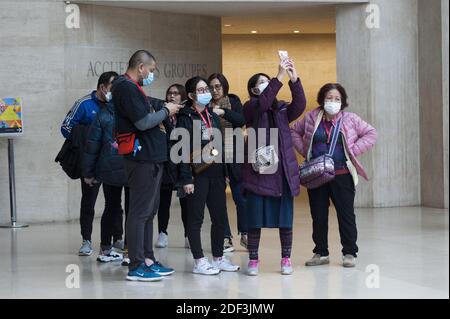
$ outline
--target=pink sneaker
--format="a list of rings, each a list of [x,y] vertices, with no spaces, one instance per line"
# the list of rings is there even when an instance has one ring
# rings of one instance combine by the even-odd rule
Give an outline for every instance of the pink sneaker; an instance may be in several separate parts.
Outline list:
[[[282,258],[281,263],[281,274],[284,275],[291,275],[293,272],[293,270],[290,258],[284,257],[286,258]]]
[[[259,260],[250,260],[248,264],[248,268],[247,273],[249,276],[254,276],[258,275],[258,272]]]

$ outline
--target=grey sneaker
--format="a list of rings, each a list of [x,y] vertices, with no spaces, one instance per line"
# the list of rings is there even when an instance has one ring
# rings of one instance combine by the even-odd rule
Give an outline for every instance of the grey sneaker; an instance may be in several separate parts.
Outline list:
[[[355,267],[356,263],[356,258],[352,255],[346,254],[348,255],[343,256],[343,267],[350,268]]]
[[[92,244],[90,240],[83,240],[81,248],[79,250],[79,256],[90,256],[93,252],[91,244],[92,246]]]
[[[305,262],[305,266],[317,266],[322,265],[329,264],[329,256],[322,256],[319,254],[315,254],[311,259]]]

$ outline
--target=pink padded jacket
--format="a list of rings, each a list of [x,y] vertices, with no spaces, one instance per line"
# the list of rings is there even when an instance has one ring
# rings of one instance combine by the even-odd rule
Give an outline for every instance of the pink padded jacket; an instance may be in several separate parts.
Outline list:
[[[337,116],[333,122],[337,122],[342,117],[344,117],[341,129],[344,137],[346,149],[352,163],[356,170],[357,174],[368,180],[367,174],[362,166],[356,158],[372,148],[376,142],[377,136],[376,129],[361,119],[358,115],[349,112],[341,111]],[[295,123],[291,128],[292,139],[295,148],[305,159],[309,159],[311,155],[312,138],[324,113],[324,111],[319,107],[305,114],[303,118]]]

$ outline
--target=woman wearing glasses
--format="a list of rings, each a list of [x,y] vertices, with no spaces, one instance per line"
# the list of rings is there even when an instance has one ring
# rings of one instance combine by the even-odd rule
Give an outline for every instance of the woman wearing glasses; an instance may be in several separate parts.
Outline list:
[[[177,183],[177,166],[171,162],[169,157],[169,161],[165,163],[160,193],[160,202],[158,212],[158,227],[159,233],[157,241],[155,245],[158,248],[164,248],[168,246],[168,234],[167,230],[170,216],[170,209],[173,191],[177,188],[176,181]],[[182,84],[174,84],[167,89],[165,101],[169,103],[182,104],[187,98],[186,90]],[[175,114],[167,119],[164,123],[166,130],[168,141],[168,146],[169,154],[170,156],[170,148],[172,144],[170,140],[171,131],[176,127],[177,118]],[[185,247],[189,248],[186,229],[186,198],[179,198],[180,202],[182,218],[184,229]]]
[[[203,156],[200,163],[189,163],[183,162],[179,164],[180,179],[187,196],[188,217],[187,222],[188,237],[194,260],[193,273],[207,275],[215,275],[222,271],[239,271],[239,266],[234,265],[223,256],[223,243],[226,217],[225,168],[223,159],[219,160],[220,150],[216,145],[222,145],[222,138],[218,141],[213,141],[215,133],[220,132],[220,119],[208,106],[212,97],[205,79],[198,77],[193,77],[187,81],[185,86],[188,97],[188,102],[178,115],[177,127],[186,129],[189,133],[190,138],[190,154],[180,154],[191,158],[198,159],[197,151],[192,145],[200,145]],[[203,222],[205,205],[207,205],[211,220],[211,242],[213,259],[211,263],[203,253],[201,241],[201,229]],[[182,147],[181,153],[187,151]]]
[[[212,96],[212,100],[210,104],[211,109],[219,116],[221,123],[224,142],[224,152],[227,171],[227,177],[228,177],[233,199],[236,207],[238,232],[241,236],[240,244],[247,249],[247,234],[246,209],[246,202],[240,191],[240,165],[236,160],[236,150],[234,136],[225,134],[225,129],[229,128],[234,129],[243,127],[246,123],[243,114],[242,104],[238,96],[229,93],[229,83],[223,74],[215,73],[208,78],[208,82]],[[231,252],[235,250],[232,241],[232,235],[227,215],[225,226],[224,252]]]

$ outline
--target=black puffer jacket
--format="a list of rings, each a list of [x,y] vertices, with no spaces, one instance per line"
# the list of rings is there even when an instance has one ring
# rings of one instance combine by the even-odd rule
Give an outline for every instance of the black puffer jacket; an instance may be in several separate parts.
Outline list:
[[[117,145],[113,136],[113,129],[115,125],[114,114],[114,105],[108,102],[99,112],[91,124],[87,134],[87,140],[84,148],[82,166],[82,176],[90,178],[94,177],[99,181],[108,185],[117,186],[127,186],[127,177],[124,165],[123,156],[118,154]]]

